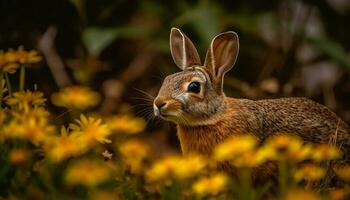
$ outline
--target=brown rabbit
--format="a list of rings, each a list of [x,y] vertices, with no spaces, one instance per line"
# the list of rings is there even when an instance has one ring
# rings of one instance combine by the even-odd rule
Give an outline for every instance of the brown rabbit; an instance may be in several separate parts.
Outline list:
[[[154,102],[154,113],[163,119],[177,123],[177,131],[183,154],[196,153],[210,155],[215,145],[236,134],[248,133],[253,134],[262,141],[275,133],[291,133],[300,136],[305,142],[314,143],[328,143],[333,135],[337,132],[337,139],[336,144],[340,146],[344,154],[343,162],[350,161],[350,127],[327,107],[305,98],[286,98],[254,101],[246,99],[238,99],[226,97],[223,91],[223,75],[232,68],[235,63],[239,49],[239,43],[237,33],[230,31],[219,34],[212,40],[205,59],[204,65],[202,65],[196,49],[188,37],[177,28],[171,28],[170,45],[172,56],[176,64],[182,71],[166,77]],[[226,169],[230,166],[221,166]]]

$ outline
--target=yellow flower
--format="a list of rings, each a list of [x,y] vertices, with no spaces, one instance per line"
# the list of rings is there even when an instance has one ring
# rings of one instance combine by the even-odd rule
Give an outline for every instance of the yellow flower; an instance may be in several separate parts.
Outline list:
[[[147,180],[151,182],[153,181],[166,180],[176,179],[182,181],[186,179],[191,178],[197,175],[204,170],[208,163],[208,161],[203,157],[199,155],[189,155],[185,157],[180,157],[175,155],[171,155],[164,158],[155,162],[147,172],[146,175]]]
[[[50,114],[48,111],[41,107],[39,107],[31,109],[26,112],[16,111],[11,110],[10,113],[12,117],[16,120],[25,121],[33,119],[35,119],[39,121],[43,121],[47,122],[47,120],[50,115]]]
[[[9,49],[4,55],[4,60],[5,58],[6,62],[10,63],[14,63],[17,62],[18,58],[16,51],[12,50],[14,49]]]
[[[143,162],[149,153],[150,150],[148,145],[145,144],[145,143],[138,140],[130,140],[125,142],[120,145],[119,150],[121,154],[123,157],[124,162],[130,167],[132,173],[133,173],[137,174],[141,172],[143,167]]]
[[[324,177],[326,172],[325,171],[322,167],[312,164],[306,164],[298,168],[294,174],[294,179],[299,182],[300,181],[304,180],[313,181],[317,181],[323,178]]]
[[[112,169],[105,164],[107,163],[89,159],[91,160],[83,160],[77,161],[69,166],[65,174],[65,180],[67,184],[71,185],[75,185],[79,184],[84,185],[88,187],[94,187],[99,185],[100,184],[109,180],[113,177],[112,174]]]
[[[5,120],[6,115],[5,110],[4,112],[1,108],[0,113],[0,125],[2,125]]]
[[[296,162],[298,162],[309,158],[311,154],[312,150],[311,145],[304,144],[302,140],[295,136],[284,134],[283,135],[279,135],[269,138],[262,148],[264,152],[266,157],[271,160],[286,160]]]
[[[342,179],[346,181],[350,182],[350,165],[346,165],[348,166],[343,166],[336,169],[335,171],[337,175],[338,176]]]
[[[95,106],[99,103],[100,99],[100,97],[99,93],[95,92],[88,88],[83,86],[72,86],[60,90],[59,92],[52,95],[51,98],[53,104],[71,109],[76,109],[83,110]]]
[[[3,128],[2,133],[5,138],[23,139],[28,140],[34,144],[36,145],[41,143],[45,141],[45,139],[53,135],[54,131],[55,130],[53,126],[48,125],[47,121],[45,119],[41,119],[39,120],[31,118],[32,119],[24,120],[14,120],[10,121],[10,123],[5,125]]]
[[[158,161],[152,165],[150,169],[146,172],[146,179],[151,182],[153,181],[166,180],[173,178],[175,171],[176,170],[181,159],[177,156],[168,156]]]
[[[80,120],[76,120],[76,124],[70,124],[69,127],[72,131],[72,136],[73,136],[84,141],[88,144],[91,144],[97,141],[101,143],[109,143],[112,141],[106,138],[111,134],[111,132],[107,126],[107,125],[102,123],[102,119],[97,119],[92,117],[88,117],[88,118],[82,114],[80,116]]]
[[[242,154],[234,159],[231,160],[231,164],[237,167],[247,167],[249,168],[256,167],[264,163],[267,159],[267,158],[261,151],[258,150],[254,151],[246,152]]]
[[[144,130],[146,126],[146,124],[143,118],[133,117],[132,117],[128,115],[116,115],[118,116],[114,116],[106,120],[108,125],[112,131],[130,134],[133,134],[138,133]]]
[[[10,151],[9,155],[9,159],[11,163],[15,165],[19,165],[23,163],[27,160],[28,160],[29,156],[30,156],[28,151],[24,149],[14,149]]]
[[[124,195],[117,193],[119,192],[111,191],[107,191],[100,190],[96,191],[93,191],[89,192],[89,200],[121,200],[126,198],[122,198],[123,196]]]
[[[121,154],[126,157],[134,159],[143,159],[146,157],[149,152],[149,146],[145,144],[145,143],[138,140],[129,140],[121,144],[119,149]]]
[[[13,50],[9,50],[9,51],[5,53],[2,51],[0,51],[0,72],[14,73],[17,69],[19,67],[18,64],[15,63],[17,59],[16,54]]]
[[[2,127],[2,133],[3,139],[7,139],[11,138],[16,139],[23,139],[28,140],[34,144],[38,144],[43,142],[54,133],[54,127],[48,124],[48,120],[49,113],[44,109],[40,107],[28,110],[28,112],[24,112],[13,110],[9,110],[9,115],[10,121]]]
[[[38,55],[38,52],[34,50],[28,51],[24,51],[23,47],[19,47],[17,51],[12,50],[14,49],[10,49],[5,53],[2,51],[0,51],[0,71],[4,72],[13,73],[16,71],[19,66],[18,63],[22,64],[26,66],[30,64],[37,63],[41,61],[42,57]]]
[[[203,157],[199,155],[188,155],[190,156],[183,157],[178,163],[178,165],[175,170],[175,178],[182,180],[185,179],[193,177],[197,175],[205,168],[207,164],[207,160]]]
[[[53,162],[60,162],[63,160],[68,159],[66,158],[77,156],[82,154],[88,150],[88,145],[83,142],[80,141],[68,134],[67,130],[63,127],[62,127],[60,136],[56,136],[48,138],[45,143],[44,148],[46,154],[49,159]]]
[[[43,93],[41,92],[35,91],[33,92],[28,90],[26,91],[17,92],[13,93],[13,97],[10,97],[6,99],[6,103],[10,106],[18,106],[19,110],[28,111],[30,108],[35,107],[43,106],[45,103],[46,99],[44,98],[43,97]]]
[[[289,191],[284,199],[287,200],[293,200],[297,199],[308,200],[324,200],[319,195],[314,193],[314,192],[306,190],[299,189],[297,190],[291,190]]]
[[[255,137],[251,135],[238,135],[227,140],[217,146],[214,151],[214,158],[219,161],[230,160],[231,160],[247,152],[249,152],[255,149],[257,144],[257,141]]]
[[[340,150],[335,147],[335,146],[324,144],[320,144],[315,147],[312,154],[312,159],[313,159],[318,162],[330,160],[333,160],[338,158],[342,155],[341,154]]]
[[[343,189],[339,189],[331,190],[330,192],[329,199],[334,200],[345,200],[347,196],[348,198],[350,194],[350,188],[341,188]]]
[[[226,189],[227,183],[228,183],[228,179],[226,175],[222,174],[215,174],[211,176],[199,179],[198,181],[194,183],[192,188],[195,193],[196,194],[200,196],[211,195],[216,195],[220,192]]]
[[[6,72],[11,74],[15,73],[19,66],[17,64],[13,63],[7,63],[9,64],[0,65],[0,72]]]
[[[22,46],[20,47],[19,47],[16,53],[17,59],[18,62],[22,64],[32,64],[40,62],[42,59],[42,57],[38,55],[38,52],[34,50],[27,51],[26,52]]]

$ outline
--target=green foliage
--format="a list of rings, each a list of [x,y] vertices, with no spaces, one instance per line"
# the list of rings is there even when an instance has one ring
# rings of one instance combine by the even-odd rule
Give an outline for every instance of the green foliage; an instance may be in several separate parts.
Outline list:
[[[340,64],[340,66],[342,66],[349,70],[350,70],[350,62],[349,53],[345,51],[345,49],[340,44],[333,40],[329,38],[309,38],[309,42],[326,55],[333,60]]]

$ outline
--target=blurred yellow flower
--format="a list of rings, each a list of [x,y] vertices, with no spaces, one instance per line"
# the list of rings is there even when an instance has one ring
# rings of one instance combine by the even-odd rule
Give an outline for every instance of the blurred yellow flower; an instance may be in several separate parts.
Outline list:
[[[211,195],[216,195],[220,192],[225,190],[228,183],[228,179],[226,175],[222,174],[215,174],[208,177],[202,178],[193,184],[192,188],[195,194],[196,194],[200,196]]]
[[[0,72],[6,72],[11,74],[15,73],[18,68],[18,65],[14,63],[7,63],[9,64],[0,65]]]
[[[17,59],[16,53],[12,50],[9,50],[9,51],[5,53],[2,51],[0,51],[0,72],[14,73],[18,68],[19,67],[18,64],[15,63]]]
[[[54,134],[54,130],[55,130],[53,126],[49,125],[45,119],[43,119],[39,120],[31,118],[33,119],[23,120],[14,120],[10,121],[10,123],[5,125],[3,128],[2,133],[5,138],[23,139],[28,140],[34,144],[36,145],[44,142],[44,140]]]
[[[287,194],[285,198],[282,199],[289,200],[293,200],[297,199],[306,200],[324,200],[319,195],[314,193],[314,192],[307,190],[298,189],[294,190],[290,190]]]
[[[175,178],[180,179],[185,179],[193,177],[198,175],[206,166],[208,162],[205,158],[199,155],[188,155],[188,156],[181,158],[174,172],[175,174]]]
[[[304,144],[302,140],[296,136],[284,134],[283,135],[279,135],[271,137],[267,141],[262,148],[262,152],[264,152],[267,159],[274,160],[285,160],[297,162],[310,158],[312,150],[312,146],[308,144]]]
[[[18,106],[19,111],[20,110],[27,111],[31,108],[33,107],[44,106],[45,104],[46,99],[44,98],[43,97],[43,93],[41,92],[35,91],[33,92],[28,90],[26,91],[22,91],[13,93],[13,96],[6,99],[6,103],[10,106]]]
[[[135,134],[140,132],[144,130],[146,126],[146,124],[143,118],[135,117],[133,117],[129,115],[116,115],[118,116],[114,116],[107,119],[106,122],[112,131],[130,134]]]
[[[143,170],[143,162],[145,158],[146,158],[150,151],[150,149],[148,145],[143,142],[139,140],[133,139],[135,140],[129,140],[125,142],[120,145],[119,150],[121,154],[126,165],[130,167],[132,173],[138,174],[139,173]]]
[[[258,150],[256,150],[254,151],[246,152],[235,158],[231,160],[231,164],[237,167],[247,167],[249,168],[256,167],[264,163],[267,159],[266,155],[263,153],[266,153]]]
[[[4,59],[7,61],[5,62],[12,63],[17,62],[18,59],[17,52],[12,49],[10,49],[4,53]],[[0,54],[1,56],[1,51]]]
[[[120,152],[123,155],[121,156],[128,157],[134,159],[142,159],[146,157],[149,152],[149,146],[139,140],[133,139],[134,140],[129,140],[121,144],[119,148]]]
[[[88,118],[82,114],[80,116],[80,120],[76,120],[76,124],[70,124],[69,127],[72,131],[72,136],[80,139],[88,144],[95,143],[93,142],[97,141],[101,143],[109,143],[112,141],[106,138],[111,134],[111,132],[106,124],[102,123],[102,119],[97,119],[92,117],[88,117]]]
[[[6,115],[5,110],[4,112],[1,108],[0,110],[0,125],[2,125],[5,120]]]
[[[345,165],[347,166],[338,167],[335,171],[337,175],[337,176],[346,181],[350,182],[350,165]]]
[[[124,196],[121,194],[119,194],[115,191],[107,191],[99,190],[97,191],[91,191],[89,194],[89,200],[122,200],[126,198],[121,198]]]
[[[174,177],[175,170],[176,170],[181,159],[177,156],[168,156],[164,158],[155,162],[151,167],[146,173],[146,179],[151,182],[153,181],[166,180]]]
[[[90,88],[82,86],[73,86],[65,88],[64,88],[59,91],[59,92],[52,95],[51,98],[53,104],[71,109],[75,109],[84,110],[92,107],[97,105],[100,101],[100,94],[96,92],[91,90]]]
[[[335,189],[334,191],[334,189],[330,191],[329,199],[332,200],[345,200],[347,196],[348,198],[346,199],[349,199],[350,192],[350,188],[344,188],[340,189]]]
[[[17,111],[10,111],[10,115],[15,119],[18,120],[25,121],[29,120],[34,119],[41,121],[43,121],[47,122],[48,116],[49,118],[50,113],[42,107],[36,107],[38,108],[33,108],[28,110],[27,112]]]
[[[44,146],[44,150],[48,158],[53,162],[60,162],[63,160],[68,159],[66,158],[77,156],[87,151],[88,147],[86,143],[80,141],[68,134],[67,130],[63,127],[62,127],[60,136],[54,136],[47,139]]]
[[[257,144],[257,140],[254,136],[250,135],[238,135],[231,138],[230,138],[222,143],[217,145],[214,151],[214,158],[219,161],[230,160],[235,158],[247,152],[249,152],[255,149]]]
[[[321,179],[325,176],[326,170],[321,167],[314,164],[307,164],[303,165],[296,170],[294,174],[294,179],[298,182],[304,180],[313,181],[317,181]]]
[[[146,175],[147,180],[151,182],[153,181],[166,180],[176,179],[182,181],[186,179],[191,178],[198,175],[204,170],[208,163],[207,159],[199,155],[188,155],[184,157],[177,156],[175,155],[171,155],[159,160],[155,162],[147,172]]]
[[[318,162],[330,160],[333,160],[339,158],[341,155],[341,153],[339,149],[334,146],[326,144],[321,144],[316,146],[315,145],[312,155],[312,159]]]
[[[85,159],[87,160],[80,160],[75,162],[69,166],[65,174],[65,180],[67,184],[71,185],[75,185],[79,184],[84,185],[88,187],[94,187],[113,178],[112,173],[112,169],[104,162],[99,161],[90,159]]]
[[[17,61],[22,64],[32,64],[40,62],[42,59],[42,57],[38,55],[38,52],[34,50],[26,51],[24,50],[23,46],[20,46],[16,52]]]
[[[19,165],[23,163],[28,160],[29,156],[30,156],[30,152],[28,150],[24,149],[14,149],[10,151],[9,155],[9,159],[11,163],[15,165]]]

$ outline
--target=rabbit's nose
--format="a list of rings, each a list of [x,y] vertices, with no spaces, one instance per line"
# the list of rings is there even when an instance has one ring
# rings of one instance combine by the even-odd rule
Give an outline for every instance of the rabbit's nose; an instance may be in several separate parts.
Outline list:
[[[156,116],[162,115],[161,114],[161,112],[162,108],[166,108],[165,107],[167,104],[168,103],[160,98],[156,98],[156,100],[154,102],[154,112]]]
[[[156,100],[154,102],[155,106],[159,109],[160,109],[166,105],[167,103],[167,102],[160,98],[156,98]]]
[[[168,103],[164,102],[160,104],[156,104],[156,105],[158,108],[159,109],[160,109],[166,105]]]

